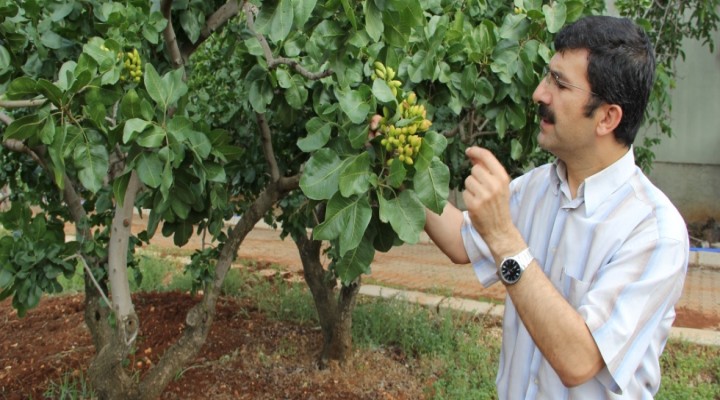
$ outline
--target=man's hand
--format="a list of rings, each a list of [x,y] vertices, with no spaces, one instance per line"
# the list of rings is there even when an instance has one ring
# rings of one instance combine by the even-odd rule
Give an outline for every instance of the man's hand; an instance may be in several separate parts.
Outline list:
[[[497,259],[514,254],[522,249],[524,242],[512,221],[509,204],[510,200],[510,193],[509,188],[510,178],[504,168],[496,158],[489,150],[478,147],[471,147],[466,150],[466,154],[473,165],[470,175],[466,178],[463,198],[473,225],[480,235],[486,242]]]
[[[379,133],[378,130],[380,126],[380,121],[382,120],[383,116],[378,114],[376,114],[372,116],[369,124],[369,128],[368,139],[370,141],[376,137]]]

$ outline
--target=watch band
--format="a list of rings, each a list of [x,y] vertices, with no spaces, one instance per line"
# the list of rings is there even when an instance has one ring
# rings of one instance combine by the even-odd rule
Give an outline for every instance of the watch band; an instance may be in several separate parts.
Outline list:
[[[514,259],[518,262],[523,272],[532,261],[534,257],[532,255],[529,248],[527,248],[522,251],[514,256],[510,257]]]

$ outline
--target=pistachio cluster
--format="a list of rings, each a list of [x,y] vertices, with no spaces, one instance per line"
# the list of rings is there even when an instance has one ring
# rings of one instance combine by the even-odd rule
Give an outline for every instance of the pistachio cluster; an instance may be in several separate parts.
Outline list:
[[[135,47],[131,52],[125,52],[124,68],[123,72],[120,78],[123,81],[132,81],[138,84],[141,80],[143,72],[141,65],[141,60],[138,52]],[[119,57],[123,54],[121,53],[117,56]]]
[[[386,165],[391,165],[395,159],[408,165],[413,165],[422,145],[423,139],[421,135],[429,129],[432,123],[426,116],[428,112],[423,104],[417,104],[417,96],[414,92],[400,93],[402,82],[395,79],[395,72],[392,68],[384,66],[381,62],[375,61],[372,79],[384,79],[396,97],[401,94],[397,112],[393,115],[388,107],[383,107],[383,115],[379,122],[378,133],[384,136],[380,142],[389,155]],[[397,119],[393,124],[389,121]]]

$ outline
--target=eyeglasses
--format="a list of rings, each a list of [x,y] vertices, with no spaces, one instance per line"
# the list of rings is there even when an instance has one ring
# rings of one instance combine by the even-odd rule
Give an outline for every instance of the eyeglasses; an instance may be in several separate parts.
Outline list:
[[[545,67],[544,71],[544,75],[546,83],[556,86],[559,89],[570,87],[596,96],[600,96],[599,95],[589,90],[576,85],[565,81],[560,78],[559,74],[553,71],[548,67]]]

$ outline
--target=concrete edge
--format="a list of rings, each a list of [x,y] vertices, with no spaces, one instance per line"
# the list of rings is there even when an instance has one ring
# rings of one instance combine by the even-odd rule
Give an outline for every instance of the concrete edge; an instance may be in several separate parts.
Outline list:
[[[504,306],[499,304],[427,294],[422,292],[402,290],[375,285],[363,284],[360,289],[360,294],[372,297],[400,300],[421,305],[434,310],[439,313],[442,309],[450,309],[458,311],[471,313],[476,316],[488,316],[502,318],[504,314]],[[669,338],[676,340],[681,340],[701,345],[714,346],[720,346],[720,332],[715,331],[676,327],[671,327]]]

